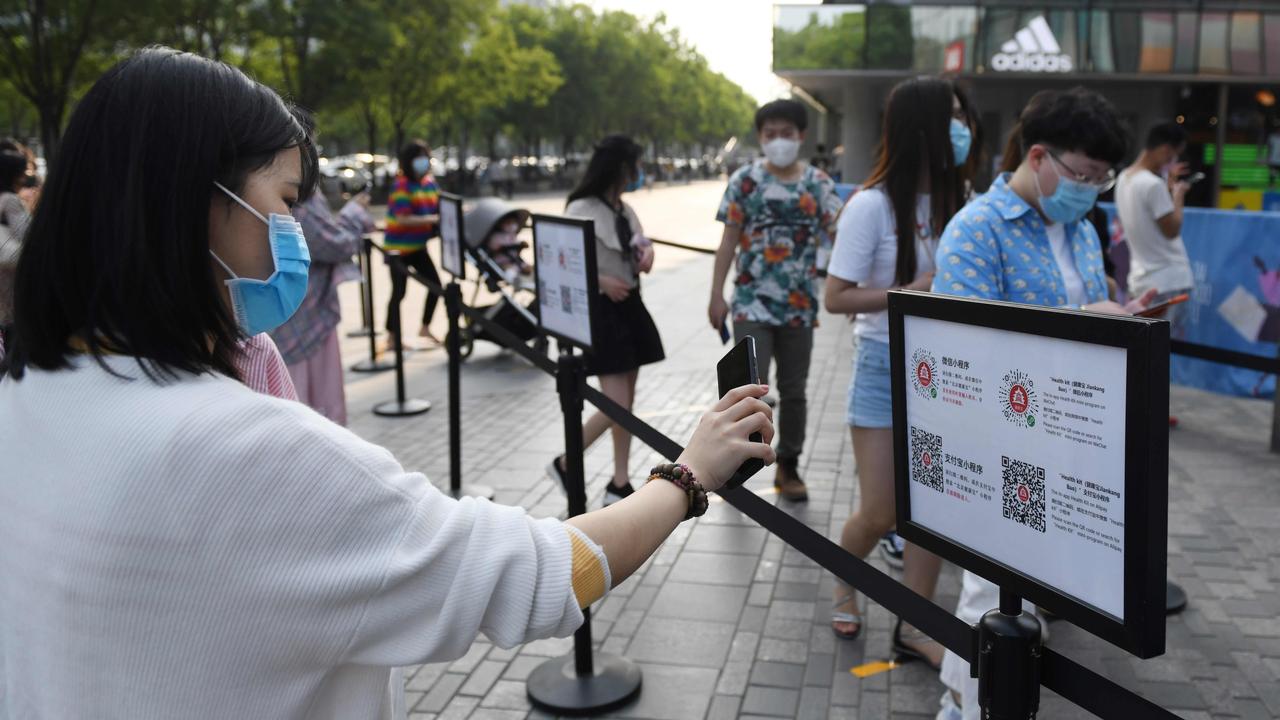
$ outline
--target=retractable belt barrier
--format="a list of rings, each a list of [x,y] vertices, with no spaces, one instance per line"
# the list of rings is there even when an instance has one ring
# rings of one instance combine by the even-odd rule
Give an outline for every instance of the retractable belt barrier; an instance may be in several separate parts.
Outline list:
[[[1171,339],[1170,348],[1172,353],[1183,355],[1222,364],[1273,374],[1280,372],[1280,357],[1269,357],[1240,352],[1206,345]]]
[[[978,661],[977,629],[888,576],[742,485],[719,493],[724,500],[779,539],[961,657],[972,663]],[[1177,720],[1178,716],[1046,646],[1042,648],[1040,684],[1104,720],[1143,718]],[[584,378],[579,388],[580,396],[666,459],[674,462],[685,448],[586,383]],[[516,353],[547,374],[556,376],[558,363],[532,349],[510,331],[486,317],[483,312],[461,304],[460,310],[494,336],[503,346]],[[396,268],[434,292],[444,294],[446,289],[399,263]],[[1207,347],[1225,357],[1233,355],[1261,363],[1263,358]],[[1174,342],[1188,350],[1185,354],[1204,351],[1205,346]],[[1267,371],[1274,371],[1276,360],[1271,360]]]

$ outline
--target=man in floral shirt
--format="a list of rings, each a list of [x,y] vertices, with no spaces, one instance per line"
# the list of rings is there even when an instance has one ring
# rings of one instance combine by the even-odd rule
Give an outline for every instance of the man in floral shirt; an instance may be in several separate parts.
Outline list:
[[[716,218],[725,225],[714,267],[709,312],[712,327],[723,329],[731,306],[724,299],[724,283],[736,256],[732,317],[735,341],[749,335],[755,337],[762,382],[768,380],[771,361],[777,358],[779,403],[776,488],[789,500],[807,500],[807,490],[798,473],[798,459],[804,442],[807,409],[805,391],[818,309],[816,290],[818,246],[830,247],[840,203],[832,179],[820,169],[797,160],[807,122],[805,109],[798,101],[780,100],[763,105],[755,115],[755,125],[765,157],[739,169],[730,179]]]

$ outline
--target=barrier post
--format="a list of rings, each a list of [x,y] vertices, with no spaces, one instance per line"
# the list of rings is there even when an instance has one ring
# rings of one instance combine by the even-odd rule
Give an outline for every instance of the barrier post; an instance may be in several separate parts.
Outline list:
[[[534,669],[527,681],[527,695],[537,707],[562,715],[588,715],[607,711],[627,703],[640,691],[641,673],[637,665],[622,657],[606,653],[592,656],[590,608],[583,608],[583,625],[574,633],[574,654],[549,660]],[[557,386],[564,418],[568,506],[570,518],[587,512],[583,462],[582,418],[584,403],[581,387],[586,383],[582,358],[565,345],[559,358],[557,370]]]
[[[369,273],[366,269],[367,264],[365,259],[364,244],[362,237],[361,250],[356,253],[356,257],[362,282],[362,288],[360,294],[360,302],[362,327],[347,333],[347,337],[363,337],[376,334],[373,325],[373,319],[371,315],[371,302],[367,299],[363,284],[368,282]]]
[[[363,305],[366,310],[368,319],[367,324],[371,330],[368,336],[369,352],[369,358],[353,365],[350,369],[354,372],[379,372],[391,369],[395,366],[378,360],[376,341],[376,333],[373,329],[374,321],[373,296],[373,264],[372,260],[373,246],[373,240],[367,236],[362,239],[362,253],[364,276],[362,299]]]
[[[477,485],[462,485],[462,471],[460,378],[461,359],[460,320],[462,300],[461,286],[454,280],[446,286],[444,295],[449,327],[446,343],[448,358],[450,493],[455,499],[467,495],[492,499],[494,494],[493,488]]]
[[[404,372],[400,305],[404,299],[390,307],[390,322],[394,351],[394,366],[396,381],[396,399],[375,405],[373,411],[377,416],[400,417],[422,414],[431,409],[431,403],[421,399],[406,398]],[[407,272],[402,259],[396,255],[389,255],[391,273],[406,276]]]
[[[985,613],[978,626],[978,661],[976,667],[979,684],[979,703],[983,717],[989,720],[1034,720],[1038,712],[1039,702],[1041,643],[1041,628],[1038,620],[1032,615],[1023,611],[1021,598],[1011,591],[1000,588],[1000,607]]]

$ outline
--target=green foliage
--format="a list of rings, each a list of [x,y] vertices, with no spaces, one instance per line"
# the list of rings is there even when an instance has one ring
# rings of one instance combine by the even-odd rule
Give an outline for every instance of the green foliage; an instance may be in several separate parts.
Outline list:
[[[755,102],[736,85],[716,72],[660,17],[646,22],[624,12],[596,12],[586,5],[499,6],[498,0],[159,0],[63,0],[57,4],[0,0],[0,79],[0,123],[11,129],[40,132],[52,149],[70,106],[105,69],[137,47],[159,43],[233,63],[315,113],[327,151],[389,151],[410,136],[427,135],[437,144],[488,144],[490,151],[503,139],[532,153],[549,140],[567,152],[587,148],[603,134],[626,131],[659,150],[666,147],[721,143],[748,130]]]
[[[911,8],[903,6],[873,5],[868,8],[867,64],[869,68],[882,69],[908,69],[912,67],[913,53],[913,40],[911,24]]]
[[[866,12],[862,10],[852,10],[836,15],[832,24],[824,24],[816,12],[810,15],[808,23],[802,28],[794,31],[775,27],[773,37],[774,69],[858,69],[863,67],[863,53],[866,42]]]

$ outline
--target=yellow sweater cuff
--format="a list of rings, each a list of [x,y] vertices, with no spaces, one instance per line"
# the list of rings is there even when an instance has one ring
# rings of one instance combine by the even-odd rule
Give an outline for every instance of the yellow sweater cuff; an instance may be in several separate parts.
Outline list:
[[[602,597],[609,588],[608,583],[606,561],[602,552],[583,534],[577,528],[567,525],[565,527],[571,541],[572,571],[572,586],[580,608],[586,608]]]

